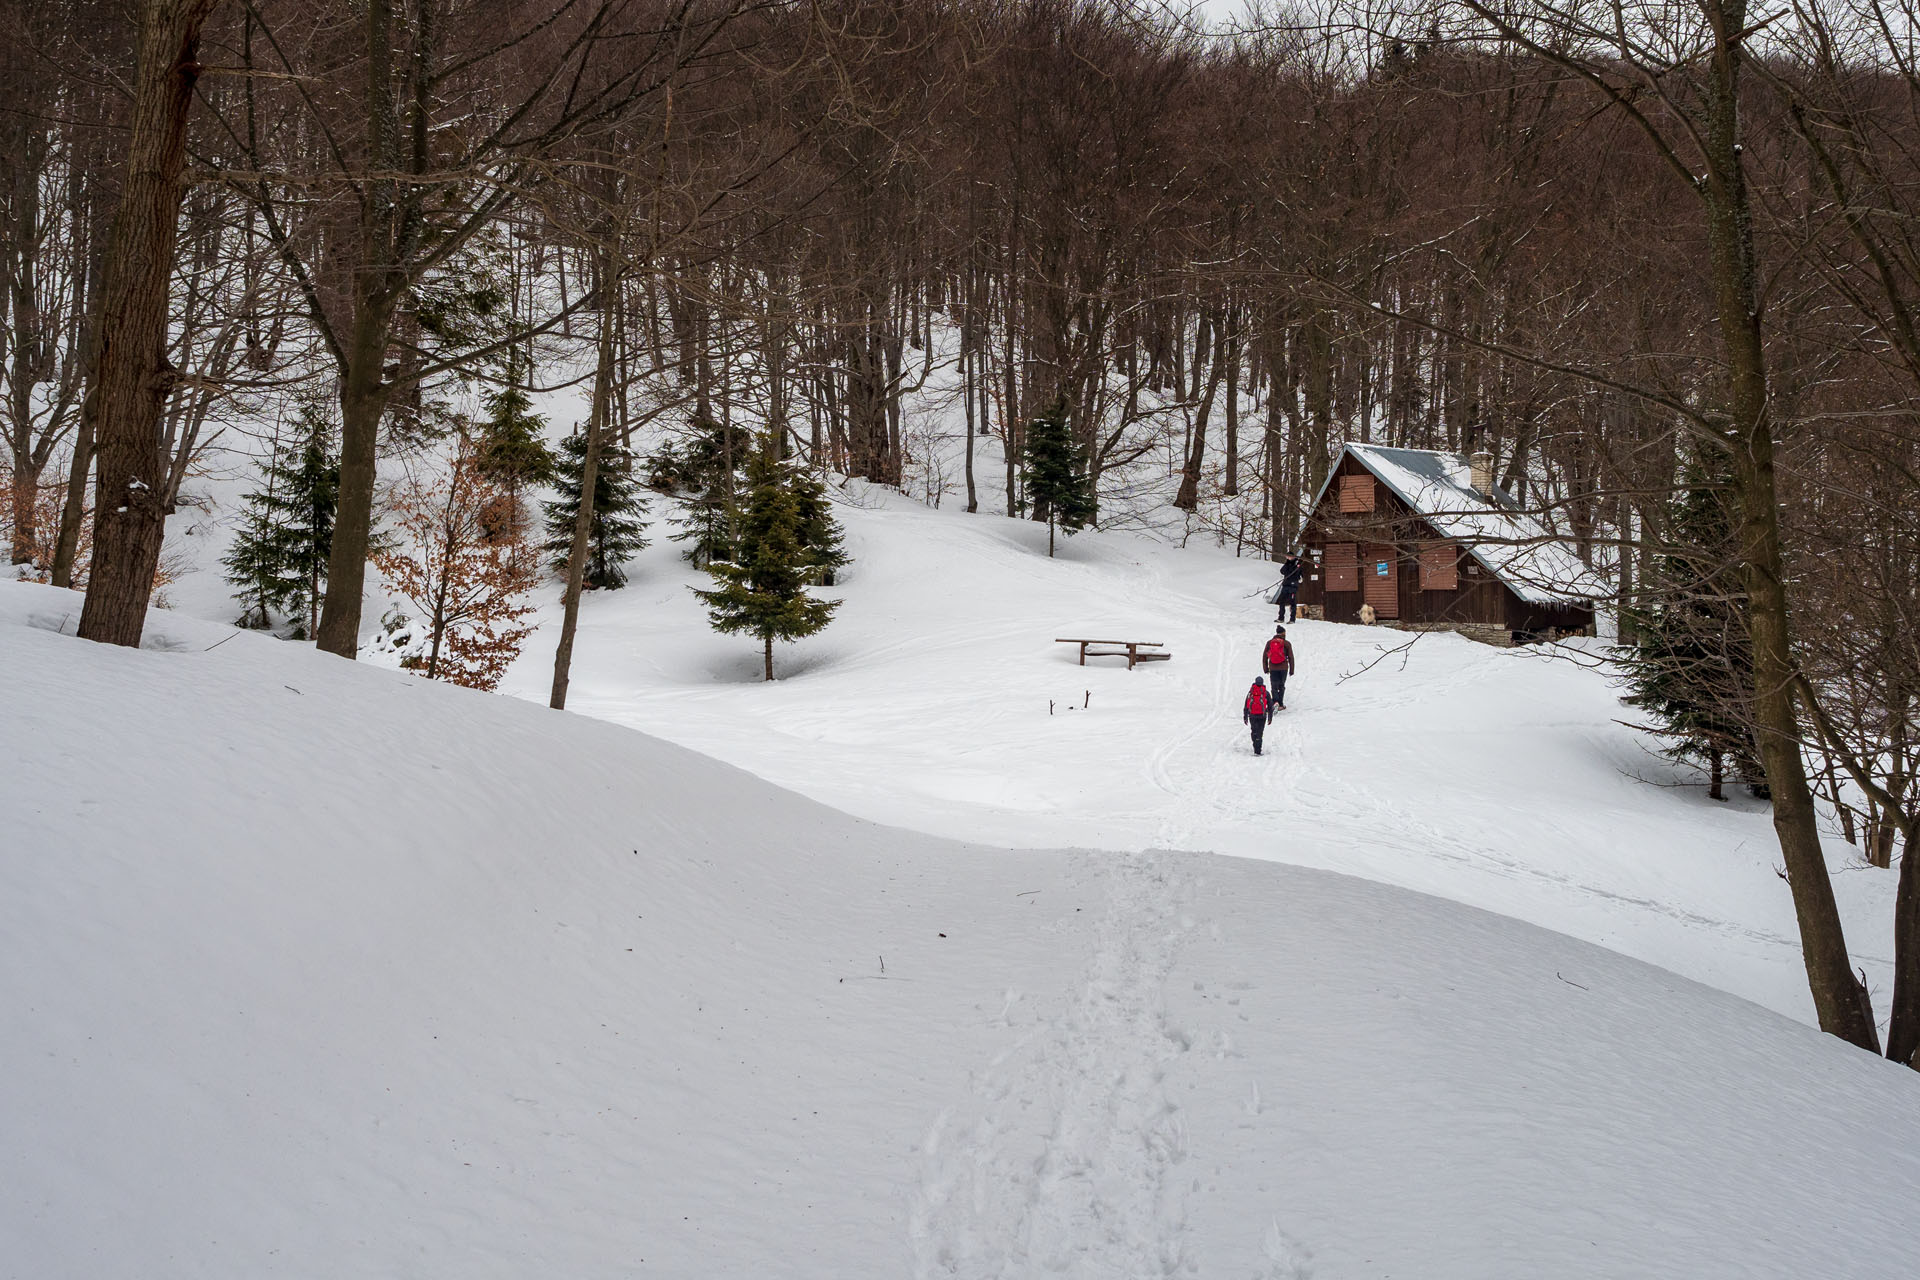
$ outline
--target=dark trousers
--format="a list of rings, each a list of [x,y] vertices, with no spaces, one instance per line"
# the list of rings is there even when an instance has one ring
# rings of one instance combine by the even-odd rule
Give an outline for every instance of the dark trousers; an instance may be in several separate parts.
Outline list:
[[[1288,676],[1283,668],[1270,670],[1268,674],[1268,682],[1273,705],[1278,708],[1284,708],[1285,688]]]
[[[1261,754],[1262,750],[1264,731],[1268,722],[1268,715],[1249,716],[1252,739],[1252,743],[1255,754]]]
[[[1278,602],[1278,609],[1277,622],[1285,624],[1297,621],[1297,599],[1293,593],[1283,593]]]

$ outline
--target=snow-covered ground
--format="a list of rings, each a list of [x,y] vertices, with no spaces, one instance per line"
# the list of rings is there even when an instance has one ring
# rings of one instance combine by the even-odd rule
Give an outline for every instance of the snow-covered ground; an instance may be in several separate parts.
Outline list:
[[[776,682],[763,684],[755,642],[714,635],[689,587],[703,583],[664,536],[634,563],[628,588],[586,597],[568,707],[690,746],[854,815],[937,835],[1013,846],[1212,851],[1345,872],[1458,900],[1590,940],[1810,1021],[1792,909],[1766,807],[1743,796],[1723,805],[1706,799],[1698,776],[1660,759],[1590,655],[1574,649],[1497,650],[1450,635],[1426,635],[1403,654],[1404,633],[1304,621],[1289,628],[1301,665],[1263,757],[1254,758],[1238,712],[1275,614],[1258,596],[1274,575],[1267,563],[1125,535],[1090,533],[1063,541],[1049,562],[1043,525],[941,509],[867,489],[842,510],[854,563],[835,594],[846,602],[822,636],[776,650]],[[1894,873],[1868,867],[1837,837],[1829,846],[1856,960],[1885,1002]],[[551,607],[504,690],[545,702],[559,611]],[[1127,671],[1124,659],[1078,660],[1058,636],[1164,641],[1174,659]]]
[[[1333,682],[1372,639],[1303,627],[1304,674],[1270,760],[1241,755],[1231,709],[1263,611],[1231,612],[1255,568],[1090,539],[1053,568],[1032,559],[1032,530],[957,522],[912,595],[894,589],[923,516],[863,514],[842,623],[786,658],[792,678],[761,689],[736,644],[673,625],[683,592],[652,562],[630,593],[594,601],[583,646],[582,709],[647,722],[864,811],[913,824],[1161,849],[1107,854],[995,850],[856,819],[656,737],[335,659],[174,614],[155,613],[145,651],[100,648],[68,637],[76,596],[0,582],[0,735],[0,1275],[12,1277],[1128,1277],[1906,1277],[1913,1208],[1920,1200],[1920,1079],[1750,1003],[1570,937],[1434,897],[1319,870],[1173,850],[1206,843],[1410,880],[1425,848],[1434,887],[1541,911],[1560,894],[1571,928],[1640,862],[1638,897],[1672,894],[1671,909],[1618,907],[1625,943],[1710,937],[1739,954],[1731,908],[1683,925],[1714,877],[1744,912],[1765,902],[1728,834],[1762,821],[1620,777],[1634,759],[1587,675],[1525,656],[1422,642],[1405,672]],[[1177,658],[1131,674],[1066,666],[1046,641],[1065,626],[1150,628]],[[1399,714],[1410,723],[1366,750],[1362,730]],[[1050,603],[1016,631],[1008,619],[1021,597]],[[1091,707],[1044,713],[1087,690]]]

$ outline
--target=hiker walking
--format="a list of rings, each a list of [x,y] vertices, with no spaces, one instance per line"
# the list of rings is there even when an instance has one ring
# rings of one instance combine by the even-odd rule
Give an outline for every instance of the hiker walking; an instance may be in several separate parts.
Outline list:
[[[1277,600],[1278,608],[1277,621],[1282,623],[1297,622],[1297,596],[1304,577],[1304,567],[1297,553],[1290,553],[1282,563],[1280,589]]]
[[[1254,755],[1262,755],[1264,730],[1272,717],[1273,709],[1263,677],[1256,676],[1243,704],[1243,722],[1250,726]]]
[[[1286,636],[1286,627],[1277,626],[1273,637],[1267,641],[1263,654],[1263,668],[1271,685],[1273,702],[1277,709],[1285,709],[1284,697],[1286,681],[1295,671],[1294,651]]]

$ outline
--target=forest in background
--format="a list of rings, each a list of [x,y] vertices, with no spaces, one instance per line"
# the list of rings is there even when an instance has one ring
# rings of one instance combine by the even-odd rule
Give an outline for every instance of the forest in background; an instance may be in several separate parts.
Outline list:
[[[915,397],[945,387],[966,425],[965,503],[1038,516],[1016,466],[1028,424],[1061,405],[1084,460],[1097,526],[1177,512],[1187,533],[1280,553],[1343,440],[1495,453],[1504,486],[1614,580],[1623,639],[1642,656],[1642,703],[1770,791],[1823,1028],[1911,1063],[1920,1049],[1920,875],[1901,856],[1898,984],[1885,1036],[1848,961],[1818,836],[1817,793],[1878,866],[1920,837],[1920,517],[1915,504],[1920,69],[1912,10],[1877,0],[1785,4],[1442,0],[1256,8],[1228,27],[1121,0],[0,0],[0,423],[11,561],[90,595],[82,634],[136,644],[169,516],[219,434],[322,406],[338,433],[338,507],[315,629],[322,649],[352,657],[381,505],[380,460],[466,436],[455,389],[581,387],[585,481],[661,434],[732,448],[739,427],[814,470],[895,486],[926,484]],[[983,431],[1000,441],[991,475],[971,447]],[[569,651],[583,543],[567,576]]]

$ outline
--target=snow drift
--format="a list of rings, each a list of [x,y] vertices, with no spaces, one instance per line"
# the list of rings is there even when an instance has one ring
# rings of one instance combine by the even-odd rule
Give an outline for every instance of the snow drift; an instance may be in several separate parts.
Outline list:
[[[1120,1277],[1899,1276],[1909,1273],[1911,1207],[1920,1201],[1920,1079],[1750,1004],[1584,943],[1439,899],[1322,872],[1203,855],[996,852],[857,821],[691,752],[620,728],[325,658],[257,636],[155,613],[145,651],[105,649],[69,637],[77,596],[0,583],[0,668],[7,673],[0,874],[0,1273],[12,1276]]]

